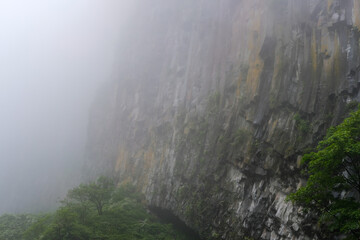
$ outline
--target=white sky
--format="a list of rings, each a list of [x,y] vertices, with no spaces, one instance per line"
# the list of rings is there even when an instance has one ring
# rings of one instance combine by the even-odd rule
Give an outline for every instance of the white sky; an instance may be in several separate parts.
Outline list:
[[[55,200],[58,196],[49,192],[65,191],[71,182],[65,174],[76,171],[81,164],[86,136],[87,119],[89,107],[99,86],[111,77],[119,42],[122,36],[121,29],[131,8],[128,0],[0,0],[0,213],[7,211],[27,211],[39,203]]]

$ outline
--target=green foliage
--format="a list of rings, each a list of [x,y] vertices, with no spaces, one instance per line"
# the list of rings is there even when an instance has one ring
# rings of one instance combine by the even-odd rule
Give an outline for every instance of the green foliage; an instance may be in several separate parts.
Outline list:
[[[24,239],[28,240],[41,239],[43,236],[43,234],[54,220],[54,214],[48,214],[44,215],[41,215],[37,216],[37,220],[32,224],[26,230],[22,235]]]
[[[17,240],[21,239],[22,235],[26,230],[28,228],[36,221],[37,221],[39,217],[34,215],[27,214],[15,215],[11,215],[8,214],[0,216],[0,239],[9,240]]]
[[[346,106],[346,110],[347,112],[351,112],[357,109],[357,108],[359,104],[357,101],[353,100],[353,101],[348,102]]]
[[[244,237],[244,240],[255,240],[253,238],[249,237]]]
[[[296,128],[302,133],[306,134],[307,133],[311,130],[311,126],[309,122],[301,118],[300,114],[298,113],[296,113],[294,117],[295,123]]]
[[[155,216],[148,212],[143,203],[144,197],[141,193],[137,192],[135,187],[127,183],[116,189],[112,180],[107,178],[102,177],[95,182],[81,185],[69,191],[65,200],[62,202],[63,206],[58,209],[54,214],[40,215],[36,216],[32,215],[5,215],[0,217],[0,239],[9,240],[98,240],[134,240],[138,239],[149,240],[182,240],[195,239],[190,236],[182,232],[177,230],[170,224],[161,223]],[[100,198],[102,202],[102,209],[100,214],[97,204]]]
[[[334,128],[329,129],[327,134],[323,141],[318,144],[317,151],[304,155],[303,160],[307,167],[305,171],[309,176],[306,186],[300,188],[297,192],[290,195],[288,199],[302,206],[307,210],[315,212],[320,216],[319,222],[327,226],[331,231],[336,232],[344,233],[348,235],[348,239],[360,239],[360,204],[359,200],[360,188],[360,110],[352,113],[350,117],[344,120],[344,122]]]
[[[53,221],[45,230],[38,239],[66,240],[86,240],[90,238],[90,230],[86,226],[79,224],[79,220],[77,214],[70,209],[71,208],[63,207],[56,211],[56,213]]]

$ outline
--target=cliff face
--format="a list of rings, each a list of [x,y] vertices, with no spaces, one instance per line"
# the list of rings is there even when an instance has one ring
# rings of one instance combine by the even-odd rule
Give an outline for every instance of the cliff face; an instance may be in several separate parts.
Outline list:
[[[328,127],[338,123],[360,98],[359,94],[360,47],[359,43],[360,15],[360,0],[203,0],[195,1],[156,0],[141,2],[129,23],[130,27],[123,41],[114,81],[105,86],[94,105],[90,119],[87,172],[91,174],[104,173],[115,174],[119,179],[135,183],[146,195],[149,205],[169,210],[198,232],[206,239],[241,239],[248,236],[257,239],[317,239],[321,236],[314,230],[314,221],[311,217],[302,215],[292,204],[284,201],[287,194],[296,190],[304,181],[300,176],[299,164],[302,153],[315,144],[324,134]]]

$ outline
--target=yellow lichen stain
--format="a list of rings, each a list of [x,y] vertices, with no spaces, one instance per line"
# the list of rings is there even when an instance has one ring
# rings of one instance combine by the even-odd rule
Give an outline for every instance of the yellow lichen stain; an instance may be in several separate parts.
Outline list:
[[[328,0],[327,3],[327,7],[328,13],[330,10],[330,9],[333,4],[334,0]]]
[[[139,160],[143,162],[142,168],[142,172],[140,176],[136,174],[136,171],[138,171],[139,166],[134,166],[133,169],[128,169],[133,176],[137,176],[137,184],[140,185],[143,190],[147,187],[149,183],[149,179],[150,173],[153,168],[155,164],[155,155],[154,151],[150,148],[144,151],[138,152],[142,155]]]
[[[259,9],[253,9],[252,15],[251,19],[252,19],[251,33],[248,40],[248,48],[250,52],[248,63],[249,63],[249,67],[247,75],[246,84],[248,92],[252,98],[255,96],[259,85],[259,79],[264,66],[264,63],[259,54],[260,54],[261,49],[263,41],[263,37],[261,36],[262,32],[262,18],[261,13]]]
[[[312,62],[313,72],[316,72],[317,70],[318,61],[317,63],[318,57],[317,46],[316,33],[316,29],[314,28],[313,30],[311,42],[311,58]]]
[[[275,118],[271,126],[271,127],[273,130],[274,132],[278,124],[279,120],[278,118]]]
[[[275,120],[271,123],[269,123],[270,129],[269,128],[269,133],[267,137],[267,141],[269,141],[270,142],[273,137],[274,134],[278,124],[279,119],[275,118]]]
[[[354,26],[357,27],[358,30],[360,30],[360,0],[354,0],[353,14]]]
[[[184,135],[188,135],[190,131],[190,129],[187,125],[184,129]]]
[[[148,150],[144,152],[144,169],[147,170],[151,169],[154,165],[155,161],[154,162],[155,158],[155,154],[153,150],[152,149],[148,149]]]
[[[264,63],[260,56],[256,56],[256,58],[254,61],[250,61],[249,64],[249,69],[247,77],[246,84],[247,85],[251,95],[253,98],[256,94],[256,92],[258,88],[260,76],[264,66]]]
[[[323,68],[325,76],[326,78],[328,75],[328,73],[330,73],[332,69],[332,62],[329,60],[333,57],[331,55],[332,53],[328,50],[330,49],[329,46],[330,42],[329,41],[329,33],[327,29],[325,28],[324,27],[321,31],[321,40],[320,44],[321,44],[320,50],[321,48],[321,53],[323,56],[322,60]]]
[[[115,166],[115,171],[118,172],[119,172],[121,168],[126,168],[126,164],[128,153],[123,147],[120,147],[119,153],[117,159]]]
[[[325,54],[328,53],[328,47],[329,49],[328,44],[329,44],[328,42],[329,38],[328,31],[325,30],[327,29],[322,29],[321,32],[321,53]]]
[[[115,172],[120,173],[121,171],[122,183],[131,183],[135,184],[139,190],[144,192],[148,187],[150,183],[150,180],[154,171],[158,166],[162,166],[163,163],[166,159],[166,153],[169,148],[168,144],[159,143],[154,132],[150,131],[148,133],[150,137],[147,148],[141,148],[135,152],[128,152],[124,146],[120,146],[117,159],[115,166]]]

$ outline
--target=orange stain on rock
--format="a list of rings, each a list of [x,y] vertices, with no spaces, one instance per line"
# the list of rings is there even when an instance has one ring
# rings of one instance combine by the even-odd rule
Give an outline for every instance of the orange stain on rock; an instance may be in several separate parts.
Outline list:
[[[359,31],[360,29],[360,0],[354,0],[353,16],[354,24],[357,28]]]
[[[258,9],[253,9],[251,19],[253,19],[251,29],[251,33],[248,40],[248,48],[250,52],[249,61],[248,59],[249,64],[249,68],[246,81],[247,88],[249,93],[251,97],[255,97],[259,84],[259,79],[264,66],[264,63],[260,56],[260,53],[263,41],[263,36],[261,36],[262,32],[262,20],[261,11]]]
[[[121,170],[119,169],[126,168],[126,163],[128,154],[126,150],[122,147],[121,147],[119,151],[119,152],[115,166],[115,171],[118,172]]]

